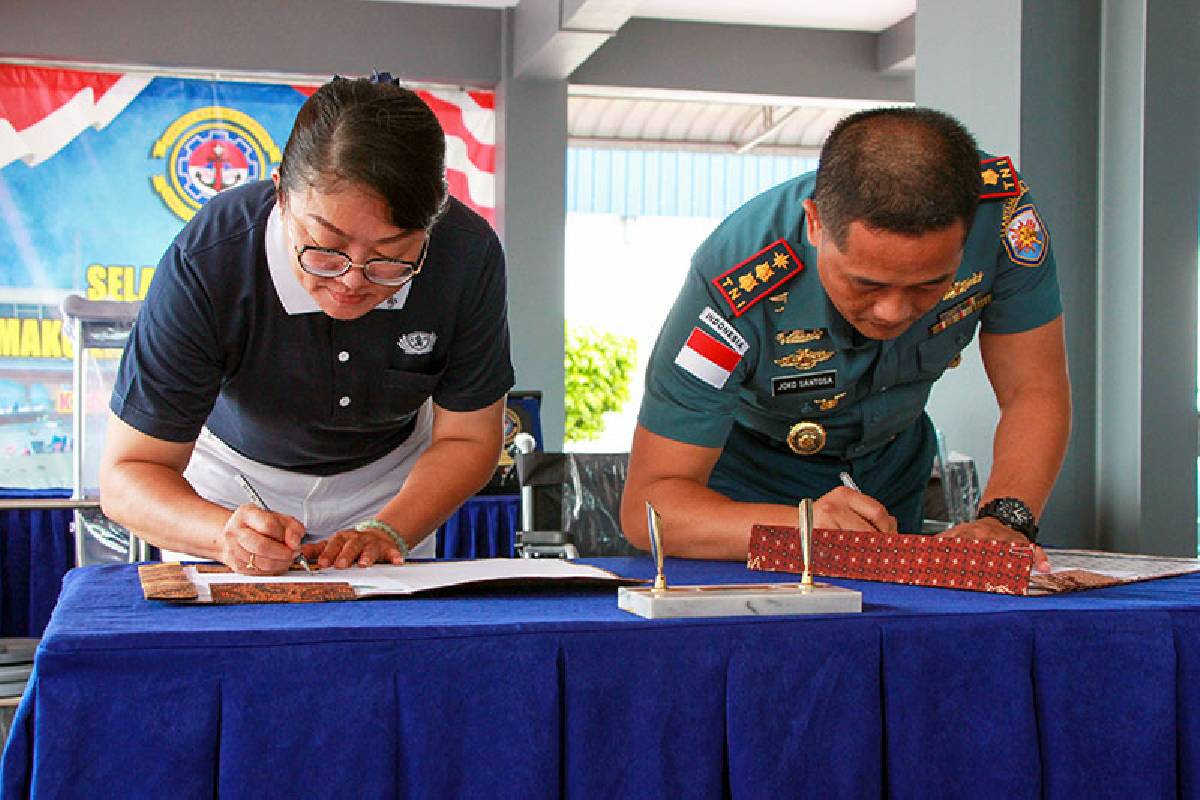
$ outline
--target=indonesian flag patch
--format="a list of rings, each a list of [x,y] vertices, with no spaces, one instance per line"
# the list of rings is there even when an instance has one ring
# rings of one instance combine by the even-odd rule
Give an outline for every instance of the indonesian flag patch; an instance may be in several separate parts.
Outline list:
[[[723,388],[731,373],[741,359],[741,355],[733,348],[696,326],[677,355],[674,363],[688,373],[717,389]]]

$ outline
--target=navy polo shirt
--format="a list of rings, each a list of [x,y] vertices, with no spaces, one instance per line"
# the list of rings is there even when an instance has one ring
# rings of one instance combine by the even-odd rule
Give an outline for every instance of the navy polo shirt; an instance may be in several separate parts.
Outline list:
[[[122,357],[110,405],[114,414],[141,432],[166,441],[194,442],[203,426],[242,455],[268,465],[311,475],[335,475],[375,461],[402,443],[412,431],[418,409],[429,398],[450,411],[476,411],[498,400],[514,384],[506,309],[504,258],[498,239],[488,223],[455,199],[432,231],[424,270],[409,284],[360,319],[339,322],[323,313],[296,277],[270,181],[224,191],[207,203],[179,234],[163,256]]]

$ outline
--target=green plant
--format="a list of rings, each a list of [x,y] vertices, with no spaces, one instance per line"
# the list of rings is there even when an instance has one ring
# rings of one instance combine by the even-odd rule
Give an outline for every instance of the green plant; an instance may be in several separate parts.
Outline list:
[[[567,328],[566,335],[565,360],[565,398],[566,420],[565,440],[569,442],[594,440],[604,431],[603,413],[619,410],[629,398],[629,382],[636,363],[636,339],[589,328]]]

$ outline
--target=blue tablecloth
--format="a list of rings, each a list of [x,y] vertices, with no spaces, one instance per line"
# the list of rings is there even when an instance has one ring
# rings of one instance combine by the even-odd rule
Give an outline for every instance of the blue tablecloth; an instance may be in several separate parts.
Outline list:
[[[63,575],[74,565],[74,545],[71,530],[73,512],[69,510],[0,510],[0,637],[41,636],[58,596]],[[519,496],[498,495],[470,498],[437,532],[437,557],[456,558],[508,557],[513,555],[514,534],[518,527]],[[0,490],[0,498],[66,498],[70,493],[66,490]]]
[[[114,565],[71,571],[44,639],[0,769],[2,796],[345,797],[897,797],[1046,798],[1200,796],[1200,575],[1055,597],[1023,598],[836,580],[863,592],[863,614],[647,621],[617,610],[613,590],[481,593],[452,597],[283,606],[181,607],[142,600],[134,568]],[[676,583],[780,580],[788,576],[750,572],[738,564],[671,561],[667,570]],[[648,559],[596,559],[619,574],[646,578],[652,573]]]
[[[69,510],[38,510],[21,509],[0,511],[0,637],[40,636],[47,623],[59,593],[62,577],[74,563],[74,545],[71,527],[73,512]],[[66,490],[20,490],[0,489],[0,498],[66,498],[71,494]]]
[[[498,557],[513,557],[514,551],[515,533],[519,526],[520,495],[490,495],[473,497],[461,506],[437,532],[437,558],[468,559]]]

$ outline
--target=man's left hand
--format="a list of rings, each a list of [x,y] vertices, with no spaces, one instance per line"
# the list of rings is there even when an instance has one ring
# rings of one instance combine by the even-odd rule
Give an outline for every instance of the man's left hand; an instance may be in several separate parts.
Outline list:
[[[1029,540],[1023,535],[997,520],[989,517],[984,517],[974,521],[958,525],[936,535],[939,538],[958,538],[1007,542],[1018,544],[1028,544]],[[1035,570],[1042,572],[1050,572],[1050,563],[1042,547],[1034,545],[1033,549]]]

